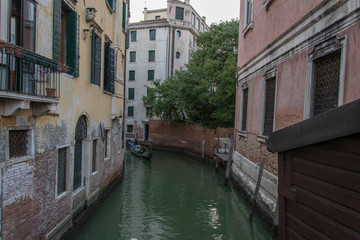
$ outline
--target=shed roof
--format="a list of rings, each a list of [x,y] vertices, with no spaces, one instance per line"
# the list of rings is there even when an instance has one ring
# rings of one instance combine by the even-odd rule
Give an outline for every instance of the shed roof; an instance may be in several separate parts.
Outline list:
[[[360,133],[360,99],[318,115],[294,125],[288,127],[275,132],[270,135],[267,148],[271,152],[281,152],[305,146],[330,140],[358,133]]]

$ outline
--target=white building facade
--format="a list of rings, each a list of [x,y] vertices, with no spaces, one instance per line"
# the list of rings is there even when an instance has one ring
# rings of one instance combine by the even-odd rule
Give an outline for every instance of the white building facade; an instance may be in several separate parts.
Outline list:
[[[148,131],[149,116],[148,111],[151,108],[142,101],[142,97],[147,95],[147,86],[152,87],[154,80],[164,81],[168,77],[173,76],[176,70],[184,69],[186,64],[190,61],[191,55],[196,49],[196,38],[199,33],[206,31],[209,28],[205,22],[206,18],[199,15],[192,7],[189,1],[167,0],[167,8],[162,9],[150,10],[144,9],[144,21],[129,24],[129,47],[127,50],[126,93],[126,136],[131,139],[146,140],[149,138]]]

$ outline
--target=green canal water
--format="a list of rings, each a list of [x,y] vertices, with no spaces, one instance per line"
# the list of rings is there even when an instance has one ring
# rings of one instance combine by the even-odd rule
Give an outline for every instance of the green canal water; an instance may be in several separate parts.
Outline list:
[[[129,240],[133,239],[144,240],[165,240],[169,239],[190,240],[254,240],[271,239],[271,235],[255,214],[252,224],[247,221],[250,211],[248,205],[230,184],[226,188],[224,184],[224,175],[215,173],[214,168],[195,160],[179,155],[154,151],[152,161],[142,159],[127,153],[125,168],[125,175],[124,180],[104,202],[100,208],[75,238],[77,240]]]

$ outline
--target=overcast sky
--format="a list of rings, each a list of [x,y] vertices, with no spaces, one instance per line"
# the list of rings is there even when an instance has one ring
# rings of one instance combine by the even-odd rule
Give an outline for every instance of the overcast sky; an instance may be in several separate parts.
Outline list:
[[[216,0],[190,0],[190,3],[200,16],[206,16],[207,20],[206,21],[209,26],[213,23],[218,23],[222,20],[223,21],[239,18],[240,6],[240,0],[224,0],[220,1]],[[150,10],[162,8],[167,8],[167,0],[130,0],[130,13],[131,15],[130,22],[137,22],[143,20],[143,11],[145,6]]]

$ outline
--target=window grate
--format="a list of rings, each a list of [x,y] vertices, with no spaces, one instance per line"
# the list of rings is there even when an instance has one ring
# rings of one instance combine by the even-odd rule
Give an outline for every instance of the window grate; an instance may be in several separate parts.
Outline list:
[[[57,194],[59,195],[64,192],[66,191],[66,164],[67,154],[67,150],[66,148],[62,148],[58,150],[58,173],[57,190]]]
[[[248,101],[248,89],[244,89],[243,92],[243,101],[242,118],[242,126],[241,130],[244,131],[246,131],[247,127],[247,117]]]
[[[272,78],[266,81],[266,98],[265,109],[264,128],[263,135],[265,136],[269,136],[273,131],[274,116],[275,104],[275,94],[276,78]]]
[[[314,71],[315,82],[314,97],[314,107],[313,116],[327,111],[337,107],[338,105],[339,84],[340,70],[340,65],[341,51],[337,51],[335,52],[315,60],[314,65],[315,70]]]
[[[95,140],[93,140],[93,150],[92,155],[93,153],[92,162],[92,172],[95,172],[96,170],[96,166],[97,150],[97,139]]]
[[[73,190],[74,190],[78,189],[81,185],[82,177],[82,139],[77,139],[75,142],[75,147],[74,166],[74,171],[73,186]]]
[[[16,130],[12,131],[9,131],[9,152],[10,158],[15,158],[22,157],[28,155],[28,143],[29,131],[27,130]]]

